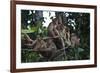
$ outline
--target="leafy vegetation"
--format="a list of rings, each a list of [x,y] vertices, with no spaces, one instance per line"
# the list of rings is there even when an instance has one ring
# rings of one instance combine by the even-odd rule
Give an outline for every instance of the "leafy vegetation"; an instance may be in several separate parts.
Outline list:
[[[90,14],[88,13],[82,13],[76,12],[78,13],[72,12],[53,12],[55,13],[55,17],[51,16],[51,12],[53,11],[47,11],[49,15],[48,17],[51,18],[51,22],[54,17],[58,18],[59,16],[60,15],[62,19],[62,24],[63,22],[64,26],[68,27],[70,29],[70,33],[75,33],[78,39],[79,37],[80,41],[80,42],[78,46],[76,44],[74,47],[70,46],[66,46],[68,47],[66,48],[65,49],[66,56],[63,51],[63,50],[58,51],[57,50],[56,55],[53,56],[52,60],[48,59],[44,58],[46,57],[40,56],[42,55],[38,52],[34,52],[33,49],[35,48],[31,47],[32,48],[28,47],[25,47],[25,44],[23,49],[23,46],[21,49],[21,62],[25,62],[23,63],[30,62],[52,61],[56,61],[73,60],[85,60],[90,58]],[[44,26],[44,22],[45,24],[46,22],[45,20],[48,18],[44,17],[43,16],[43,12],[45,11],[29,10],[21,10],[21,25],[22,23],[21,28],[21,39],[23,39],[25,35],[23,34],[27,34],[32,40],[36,40],[38,37],[38,36],[42,38],[48,37],[48,27]],[[71,39],[71,36],[70,37]]]

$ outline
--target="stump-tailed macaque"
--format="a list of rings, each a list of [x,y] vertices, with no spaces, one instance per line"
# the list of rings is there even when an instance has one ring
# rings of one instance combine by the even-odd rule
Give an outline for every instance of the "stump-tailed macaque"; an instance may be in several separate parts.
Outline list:
[[[60,38],[62,38],[65,44],[66,42],[67,46],[70,46],[71,45],[70,36],[70,29],[62,24],[60,24],[55,28],[58,30]]]
[[[53,19],[51,23],[49,24],[48,29],[48,35],[49,37],[53,37],[55,39],[53,40],[56,45],[58,49],[64,48],[66,46],[64,44],[66,43],[69,47],[71,45],[70,38],[70,32],[69,28],[68,28],[62,24],[62,21],[60,15],[59,18],[57,18]]]
[[[33,51],[40,51],[41,49],[41,51],[45,49],[46,47],[47,46],[45,41],[41,38],[37,38],[36,41],[35,45],[34,43]]]
[[[70,41],[71,37],[70,33],[71,35],[70,30],[68,27],[65,27],[65,29],[63,29],[64,33],[63,31],[64,35],[64,39],[65,43],[69,46],[71,46],[71,39]]]
[[[48,29],[48,36],[53,38],[53,41],[56,45],[58,49],[61,49],[62,48],[62,44],[59,38],[59,32],[57,28],[58,24],[58,20],[59,19],[55,18],[51,20],[53,21],[49,24]]]
[[[53,21],[49,24],[48,29],[48,35],[51,37],[56,37],[58,34],[56,30],[56,26],[58,25],[58,19],[56,18],[51,20]]]
[[[22,39],[22,46],[24,46],[24,48],[30,48],[33,50],[31,51],[38,52],[40,54],[42,55],[40,56],[47,58],[48,59],[53,55],[54,55],[57,50],[55,43],[53,42],[51,38],[46,38],[46,39],[39,37],[36,38],[36,40],[32,40],[26,33]]]
[[[47,38],[49,39],[45,39],[43,40],[42,38],[38,38],[35,44],[34,43],[33,51],[35,51],[39,53],[44,57],[48,59],[54,54],[55,54],[55,53],[57,50],[56,46],[53,42],[52,39]]]

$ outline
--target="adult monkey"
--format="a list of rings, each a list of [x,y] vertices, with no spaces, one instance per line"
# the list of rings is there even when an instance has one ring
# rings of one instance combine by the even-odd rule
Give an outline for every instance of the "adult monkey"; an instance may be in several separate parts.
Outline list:
[[[51,58],[52,54],[53,56],[57,50],[56,46],[52,40],[53,39],[48,37],[47,39],[46,37],[42,38],[38,35],[38,37],[34,40],[33,40],[26,34],[25,33],[23,38],[22,39],[22,43],[21,41],[22,45],[23,50],[25,48],[29,48],[31,49],[26,49],[28,50],[32,49],[30,50],[38,53],[39,53],[40,57],[45,58],[46,60],[50,60],[48,59]],[[23,46],[24,46],[24,47],[23,48]]]
[[[53,21],[49,24],[48,29],[48,35],[49,37],[53,37],[54,38],[54,42],[56,45],[58,49],[60,49],[66,46],[64,44],[66,41],[66,44],[71,45],[70,40],[70,32],[69,28],[68,28],[65,26],[64,25],[62,22],[62,20],[60,14],[58,18],[55,18],[51,20]]]
[[[55,18],[51,20],[53,21],[49,24],[48,29],[48,36],[53,38],[53,40],[59,50],[60,49],[62,48],[62,44],[59,38],[61,38],[59,36],[59,32],[57,28],[58,24],[58,20],[59,19]]]
[[[56,18],[53,19],[52,17],[52,22],[49,24],[48,29],[48,36],[55,38],[59,36],[57,36],[58,34],[58,32],[56,28],[58,24],[58,19]]]
[[[61,16],[59,16],[58,19],[59,19],[58,24],[59,24],[57,28],[58,28],[59,33],[60,37],[62,37],[64,42],[68,45],[66,46],[70,46],[71,45],[70,36],[71,38],[70,33],[70,29],[66,26],[65,26],[63,21],[62,20]]]
[[[53,56],[57,50],[56,46],[52,40],[52,38],[45,39],[41,38],[37,38],[37,40],[35,44],[34,43],[33,51],[35,51],[41,54],[42,57],[48,60],[52,57],[50,56]]]
[[[70,36],[70,30],[65,26],[64,25],[62,21],[61,15],[60,14],[57,18],[53,19],[51,23],[49,24],[48,29],[48,36],[52,37],[55,39],[53,40],[57,47],[57,49],[63,49],[63,52],[65,60],[66,60],[66,50],[65,52],[66,47],[67,47],[71,45]],[[67,46],[66,45],[67,43]]]

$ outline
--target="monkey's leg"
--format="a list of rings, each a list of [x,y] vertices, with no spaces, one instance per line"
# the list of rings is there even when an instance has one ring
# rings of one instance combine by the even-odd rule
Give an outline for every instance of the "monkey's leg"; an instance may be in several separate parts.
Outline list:
[[[63,46],[63,48],[62,48],[64,52],[64,57],[66,61],[66,55],[67,57],[65,49],[65,43],[63,38],[60,38]]]

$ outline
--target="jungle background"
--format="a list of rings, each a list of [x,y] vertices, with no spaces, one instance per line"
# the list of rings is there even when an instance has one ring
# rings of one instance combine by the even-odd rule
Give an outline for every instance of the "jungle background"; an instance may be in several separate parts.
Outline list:
[[[32,50],[35,48],[31,47],[26,47],[26,45],[20,44],[22,45],[21,52],[21,61],[22,63],[33,62],[37,62],[54,61],[59,61],[80,60],[85,60],[90,59],[90,14],[88,13],[71,12],[65,12],[51,11],[47,11],[31,10],[21,10],[21,39],[22,41],[20,42],[23,42],[23,38],[26,42],[28,40],[25,40],[25,36],[27,36],[33,40],[35,40],[39,37],[43,38],[48,37],[48,27],[50,23],[55,18],[59,17],[59,15],[60,15],[62,19],[62,24],[63,22],[64,26],[68,27],[70,29],[70,33],[73,33],[73,31],[80,40],[80,44],[77,46],[73,46],[75,47],[68,46],[66,50],[65,48],[66,57],[65,58],[63,54],[62,56],[62,52],[64,54],[62,50],[57,52],[56,55],[57,56],[54,56],[52,60],[46,59],[45,57],[41,56],[41,54],[39,52],[35,51]],[[71,39],[71,36],[70,37]]]

